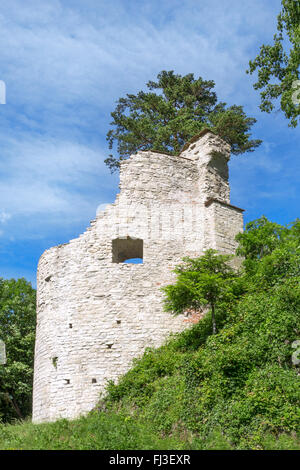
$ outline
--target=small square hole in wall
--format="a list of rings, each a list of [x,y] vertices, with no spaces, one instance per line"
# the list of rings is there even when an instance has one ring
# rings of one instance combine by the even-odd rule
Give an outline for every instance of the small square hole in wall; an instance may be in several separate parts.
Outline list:
[[[121,320],[116,320],[117,325],[118,324],[121,324]]]
[[[64,379],[65,383],[66,384],[70,384],[70,379]]]
[[[92,382],[93,384],[97,383],[97,382],[96,378],[92,378]]]
[[[120,238],[112,240],[112,263],[126,263],[139,264],[143,263],[143,240],[129,237],[123,237],[125,238]]]
[[[72,328],[72,323],[69,323],[69,328]]]

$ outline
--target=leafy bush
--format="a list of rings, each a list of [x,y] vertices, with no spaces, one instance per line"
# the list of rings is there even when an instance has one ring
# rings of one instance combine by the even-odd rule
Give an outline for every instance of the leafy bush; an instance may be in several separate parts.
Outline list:
[[[36,293],[29,282],[24,279],[12,280],[4,280],[0,278],[0,339],[6,344],[7,362],[5,365],[0,365],[0,420],[8,422],[17,418],[21,418],[29,415],[31,411],[34,351],[36,310],[35,312]]]
[[[166,436],[183,435],[193,446],[205,448],[208,435],[217,437],[225,448],[263,448],[268,446],[282,435],[293,436],[290,442],[294,442],[300,430],[300,381],[297,367],[292,362],[292,343],[300,337],[300,239],[299,220],[287,228],[273,224],[263,217],[248,226],[244,234],[239,235],[240,245],[239,252],[245,255],[244,267],[240,279],[239,294],[220,304],[217,310],[219,331],[215,336],[211,334],[210,313],[189,330],[175,336],[159,349],[149,350],[117,384],[110,383],[105,404],[110,409],[115,409],[148,423],[153,432]]]

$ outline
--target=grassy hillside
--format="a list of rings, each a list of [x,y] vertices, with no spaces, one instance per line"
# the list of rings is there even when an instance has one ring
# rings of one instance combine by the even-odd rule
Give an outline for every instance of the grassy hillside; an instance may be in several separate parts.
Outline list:
[[[299,423],[300,419],[300,399],[299,376],[290,363],[291,350],[285,340],[295,326],[294,303],[289,301],[289,309],[282,312],[285,322],[278,321],[276,313],[281,306],[282,298],[279,292],[275,299],[273,295],[248,296],[240,303],[238,311],[230,314],[219,334],[214,337],[210,334],[211,325],[209,315],[190,330],[178,335],[161,348],[148,351],[120,381],[118,385],[110,384],[108,397],[100,402],[98,409],[86,417],[72,421],[63,420],[48,424],[34,425],[29,422],[12,425],[0,425],[0,449],[231,449],[235,448],[266,449],[300,449]]]
[[[227,442],[230,448],[266,448],[266,435],[273,436],[274,440],[283,433],[289,433],[296,446],[300,420],[300,396],[299,375],[291,363],[291,341],[287,338],[293,338],[299,322],[300,298],[285,298],[285,288],[277,292],[246,295],[235,311],[229,313],[219,334],[214,336],[210,334],[210,320],[209,315],[191,330],[180,335],[166,346],[156,351],[148,351],[140,361],[120,381],[118,385],[110,384],[109,395],[104,404],[107,408],[129,416],[134,422],[137,417],[148,424],[148,428],[161,435],[180,435],[197,447],[207,447],[207,436],[215,436],[215,445]]]
[[[216,313],[218,332],[215,336],[211,332],[211,315],[207,314],[198,324],[171,339],[159,349],[149,349],[120,380],[118,384],[108,383],[108,395],[88,417],[69,422],[65,420],[43,425],[34,425],[27,423],[12,425],[0,425],[0,449],[14,448],[31,449],[300,449],[300,381],[298,357],[294,342],[300,339],[300,226],[298,222],[289,229],[280,228],[263,220],[258,225],[248,228],[241,241],[240,249],[246,258],[243,272],[239,280],[240,286],[238,295],[218,305]]]

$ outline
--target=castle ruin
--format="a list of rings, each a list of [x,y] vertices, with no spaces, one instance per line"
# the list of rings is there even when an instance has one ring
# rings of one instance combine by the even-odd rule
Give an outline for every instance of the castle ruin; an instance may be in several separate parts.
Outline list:
[[[53,421],[60,418],[74,418],[89,411],[95,406],[109,379],[115,380],[129,369],[133,359],[141,355],[146,347],[160,346],[171,332],[177,332],[188,326],[183,315],[175,317],[163,311],[161,287],[174,282],[175,276],[172,271],[184,256],[197,257],[210,247],[224,253],[234,253],[237,245],[234,236],[243,229],[243,210],[230,204],[228,176],[228,161],[230,157],[230,146],[207,129],[177,157],[150,151],[141,151],[120,163],[120,191],[115,202],[98,214],[84,234],[66,244],[49,249],[41,257],[38,268],[37,328],[35,354],[33,409],[33,422]],[[134,258],[140,258],[143,262],[139,264],[123,263]]]

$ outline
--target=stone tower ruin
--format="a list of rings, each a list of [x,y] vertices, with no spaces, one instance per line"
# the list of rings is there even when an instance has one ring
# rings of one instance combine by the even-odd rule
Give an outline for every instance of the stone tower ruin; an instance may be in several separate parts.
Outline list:
[[[40,259],[38,269],[37,329],[35,355],[33,406],[33,422],[51,421],[61,418],[74,418],[89,411],[95,406],[109,379],[115,380],[130,368],[133,358],[140,356],[146,347],[159,346],[171,332],[178,332],[187,326],[183,315],[175,317],[163,311],[161,287],[174,281],[173,269],[185,256],[196,257],[201,255],[205,249],[213,248],[225,253],[234,253],[236,248],[235,235],[243,229],[243,210],[230,204],[228,176],[228,161],[230,157],[230,146],[207,129],[177,157],[150,151],[140,152],[121,162],[120,175],[120,191],[115,202],[98,214],[84,234],[68,243],[47,250]],[[142,258],[142,264],[123,263],[131,258]]]

